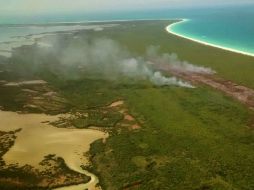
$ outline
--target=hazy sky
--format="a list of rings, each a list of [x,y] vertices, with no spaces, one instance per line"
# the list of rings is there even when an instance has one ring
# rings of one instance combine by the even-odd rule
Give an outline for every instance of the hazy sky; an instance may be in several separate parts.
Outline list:
[[[254,0],[0,0],[0,12],[7,14],[18,14],[16,13],[25,14],[30,14],[62,12],[96,12],[102,10],[108,10],[131,9],[146,9],[150,8],[171,7],[201,6],[207,6],[225,4],[252,3]]]

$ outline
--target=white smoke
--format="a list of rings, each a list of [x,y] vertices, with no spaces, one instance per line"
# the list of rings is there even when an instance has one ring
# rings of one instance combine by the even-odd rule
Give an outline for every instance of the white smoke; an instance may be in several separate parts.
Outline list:
[[[163,76],[160,72],[152,70],[149,66],[149,60],[147,60],[143,57],[133,57],[125,48],[121,46],[116,42],[110,39],[96,39],[92,41],[84,41],[78,45],[72,45],[65,49],[62,54],[60,62],[65,65],[74,65],[80,68],[88,69],[96,71],[101,73],[100,77],[101,76],[111,79],[116,79],[123,76],[129,77],[135,79],[143,79],[151,81],[156,86],[172,85],[190,88],[194,87],[190,84],[174,77],[167,77]],[[164,59],[166,58],[155,55],[158,57],[155,59]],[[173,60],[177,62],[178,65],[178,60]],[[167,59],[170,59],[170,55],[169,57]]]
[[[216,72],[209,68],[198,66],[193,65],[185,61],[183,63],[182,61],[179,65],[177,64],[172,64],[172,68],[176,70],[180,70],[182,69],[184,71],[193,73],[206,74],[215,74]]]
[[[191,64],[186,61],[181,61],[179,60],[177,55],[174,53],[171,54],[165,53],[161,55],[158,53],[159,49],[159,47],[157,46],[150,46],[147,50],[146,56],[150,61],[151,62],[157,64],[167,64],[172,70],[176,70],[178,71],[194,73],[205,74],[212,74],[216,73],[216,72],[209,68],[195,65]]]
[[[54,48],[61,53],[57,55],[60,64],[62,64],[63,68],[68,67],[74,67],[99,74],[100,77],[104,77],[106,79],[118,79],[124,76],[135,79],[148,80],[157,86],[168,86],[172,85],[190,88],[194,87],[190,84],[174,77],[166,77],[160,72],[154,71],[155,65],[167,65],[171,70],[175,70],[185,72],[207,74],[213,74],[215,72],[209,68],[202,67],[191,64],[185,61],[180,61],[176,54],[166,54],[168,53],[160,54],[159,51],[159,47],[154,46],[150,46],[143,57],[135,57],[124,47],[115,41],[110,39],[104,38],[94,39],[92,40],[88,38],[82,39],[83,38],[71,39],[74,40],[70,42],[68,46],[61,49],[61,41],[57,43],[54,42]]]
[[[190,84],[186,82],[184,82],[180,80],[175,77],[170,77],[170,78],[163,76],[160,72],[156,72],[151,76],[150,80],[151,82],[158,86],[169,85],[177,85],[183,87],[189,88],[193,88],[195,87]]]

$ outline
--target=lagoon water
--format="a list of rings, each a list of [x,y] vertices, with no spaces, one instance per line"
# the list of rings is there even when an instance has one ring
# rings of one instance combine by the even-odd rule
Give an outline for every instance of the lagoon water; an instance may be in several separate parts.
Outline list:
[[[103,13],[91,15],[82,13],[65,15],[47,15],[30,18],[28,17],[20,17],[16,18],[13,16],[2,16],[0,19],[0,42],[6,41],[10,40],[13,36],[17,36],[45,32],[56,31],[56,28],[46,27],[46,28],[28,25],[23,25],[22,27],[12,26],[8,24],[44,24],[51,23],[68,22],[106,21],[113,20],[125,20],[148,19],[177,19],[182,18],[189,19],[188,22],[184,22],[174,25],[171,29],[173,32],[186,37],[224,48],[246,53],[254,56],[254,3],[249,5],[207,8],[185,9],[167,9],[143,11],[130,11],[110,13]],[[57,31],[62,28],[58,26]],[[66,26],[62,27],[66,30]]]
[[[73,31],[82,30],[90,30],[99,31],[103,30],[104,27],[111,27],[115,26],[114,24],[110,24],[98,25],[94,24],[90,25],[82,25],[77,23],[69,24],[61,24],[57,23],[59,24],[49,24],[51,25],[43,24],[38,24],[34,25],[28,24],[19,25],[15,24],[9,25],[11,24],[0,24],[0,56],[11,57],[13,48],[16,48],[25,45],[31,45],[37,42],[37,38],[38,40],[44,36],[51,35],[55,35],[59,32],[72,33]],[[46,43],[41,42],[36,44],[39,45],[46,47],[51,47],[52,45],[48,43]]]

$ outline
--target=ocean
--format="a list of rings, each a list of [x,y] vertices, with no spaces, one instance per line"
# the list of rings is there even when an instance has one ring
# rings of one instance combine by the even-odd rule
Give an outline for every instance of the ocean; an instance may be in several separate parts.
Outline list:
[[[78,22],[97,21],[122,20],[153,19],[188,19],[187,21],[174,24],[169,30],[173,33],[186,38],[217,47],[226,49],[240,53],[244,53],[249,55],[254,56],[254,4],[251,5],[231,6],[203,8],[187,9],[167,9],[138,11],[125,11],[109,13],[106,12],[98,14],[87,14],[83,13],[64,15],[43,15],[35,17],[20,17],[16,18],[13,16],[4,16],[0,17],[0,48],[5,42],[4,46],[6,46],[6,42],[17,40],[16,36],[25,36],[31,34],[37,34],[65,30],[72,30],[67,25],[59,26],[59,23],[63,22],[74,23]],[[51,27],[39,26],[39,24],[47,24],[50,23]],[[18,26],[14,24],[22,24],[22,26]],[[58,26],[51,25],[57,23]],[[30,24],[36,24],[36,27]],[[7,48],[6,53],[10,50]]]
[[[211,10],[199,16],[192,16],[185,18],[189,20],[187,20],[174,25],[170,27],[170,31],[180,36],[188,38],[193,40],[220,48],[226,49],[232,51],[249,55],[254,56],[254,5],[249,7],[245,7],[223,8],[215,10]]]

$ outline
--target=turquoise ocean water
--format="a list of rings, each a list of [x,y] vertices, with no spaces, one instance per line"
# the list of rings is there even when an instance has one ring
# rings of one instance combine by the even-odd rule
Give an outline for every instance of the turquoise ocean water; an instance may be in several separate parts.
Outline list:
[[[228,49],[235,51],[246,53],[254,56],[254,5],[249,7],[237,7],[229,9],[225,8],[222,9],[212,10],[199,16],[193,16],[187,17],[188,20],[175,25],[171,27],[171,31],[186,37],[207,43],[213,45]]]
[[[24,17],[4,16],[0,17],[0,42],[6,41],[10,40],[13,36],[17,36],[54,31],[57,28],[52,28],[33,26],[28,24],[45,24],[50,23],[71,22],[101,21],[114,20],[125,20],[148,19],[177,19],[182,18],[189,19],[189,21],[174,25],[171,29],[174,33],[211,44],[243,52],[254,55],[254,2],[253,5],[204,8],[188,9],[164,9],[158,10],[136,11],[115,12],[111,13],[89,14],[84,13],[64,15],[44,15],[33,17]],[[26,24],[21,27],[16,25],[8,25],[11,24]]]

